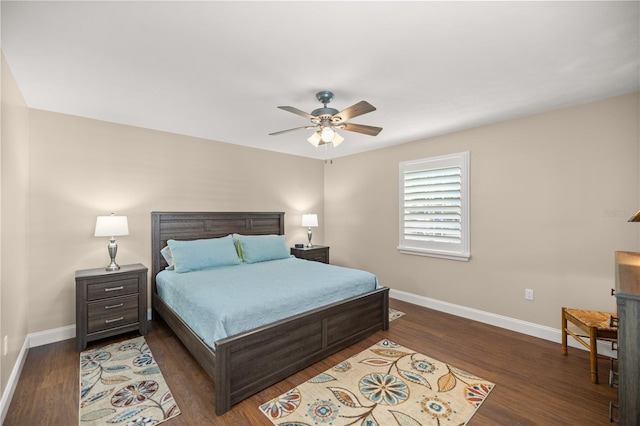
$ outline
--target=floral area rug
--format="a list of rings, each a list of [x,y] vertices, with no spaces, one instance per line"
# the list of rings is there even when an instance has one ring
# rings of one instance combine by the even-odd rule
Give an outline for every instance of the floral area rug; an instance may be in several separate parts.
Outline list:
[[[401,317],[405,315],[405,313],[401,311],[391,308],[389,308],[389,321],[392,321]]]
[[[139,337],[133,339],[82,352],[80,356],[80,395],[79,422],[80,426],[117,425],[137,426],[142,425],[155,425],[180,414],[180,411],[144,338]]]
[[[433,359],[387,340],[383,340],[377,344],[259,407],[272,423],[279,426],[326,425],[410,426],[433,425],[462,425],[467,423],[494,387],[494,384],[445,363]]]

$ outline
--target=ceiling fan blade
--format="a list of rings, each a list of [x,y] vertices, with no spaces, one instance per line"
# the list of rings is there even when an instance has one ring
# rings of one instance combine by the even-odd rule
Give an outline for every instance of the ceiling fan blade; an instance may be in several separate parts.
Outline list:
[[[293,131],[297,130],[306,129],[312,129],[316,127],[317,126],[304,126],[300,127],[284,130],[271,133],[268,135],[277,135]]]
[[[315,117],[314,116],[294,107],[288,106],[278,106],[278,108],[282,109],[289,112],[302,116],[309,119],[314,119]]]
[[[378,135],[382,128],[373,126],[364,125],[349,123],[344,123],[339,126],[341,129],[349,131],[356,132],[372,136]]]
[[[361,101],[349,107],[338,113],[333,116],[334,118],[336,117],[340,118],[343,122],[355,117],[371,112],[377,109],[366,101]]]

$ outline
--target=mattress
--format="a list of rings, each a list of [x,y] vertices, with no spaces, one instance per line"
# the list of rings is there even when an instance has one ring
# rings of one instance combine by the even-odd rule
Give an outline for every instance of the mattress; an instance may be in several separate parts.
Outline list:
[[[283,259],[247,264],[220,267],[183,273],[167,270],[161,271],[156,278],[158,294],[208,346],[214,349],[216,341],[304,312],[372,291],[378,287],[377,277],[369,272],[290,257]]]

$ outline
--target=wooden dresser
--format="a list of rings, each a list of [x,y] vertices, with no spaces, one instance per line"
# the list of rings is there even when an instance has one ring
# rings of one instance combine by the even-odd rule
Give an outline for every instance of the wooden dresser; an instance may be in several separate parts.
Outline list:
[[[114,271],[107,271],[103,268],[90,269],[76,271],[75,277],[76,285],[76,350],[81,351],[85,349],[87,342],[115,335],[126,332],[138,330],[142,336],[147,333],[147,267],[141,264],[122,265],[120,270]]]
[[[640,253],[617,251],[616,256],[616,294],[618,314],[618,413],[617,420],[622,425],[631,426],[640,425],[640,335],[639,331],[640,319]],[[616,417],[614,413],[612,420]]]

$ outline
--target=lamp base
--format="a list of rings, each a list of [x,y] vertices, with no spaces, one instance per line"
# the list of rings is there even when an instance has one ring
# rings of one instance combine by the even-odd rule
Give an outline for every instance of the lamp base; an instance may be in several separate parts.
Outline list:
[[[120,269],[120,267],[117,263],[113,262],[112,262],[104,269],[107,271],[115,271]]]
[[[115,262],[115,258],[117,253],[117,248],[118,248],[114,238],[112,238],[111,240],[110,238],[110,243],[108,246],[108,250],[110,257],[110,264],[104,269],[107,271],[115,271],[120,269],[120,266]]]
[[[307,234],[308,236],[308,241],[307,248],[309,248],[313,247],[313,244],[311,243],[312,235],[311,227],[309,227],[308,230]]]

